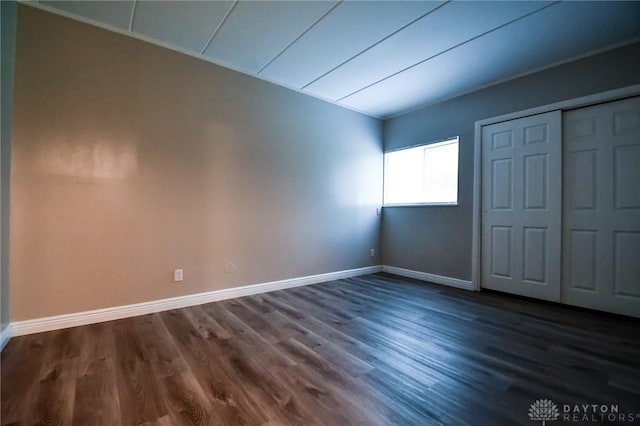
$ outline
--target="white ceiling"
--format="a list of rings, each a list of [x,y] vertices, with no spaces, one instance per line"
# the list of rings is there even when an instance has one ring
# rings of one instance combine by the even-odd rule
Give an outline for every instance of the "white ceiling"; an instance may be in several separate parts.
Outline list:
[[[36,6],[165,45],[215,63],[378,117],[385,118],[599,50],[640,39],[640,1],[574,1],[562,2],[540,1],[312,1],[142,1],[42,1]]]

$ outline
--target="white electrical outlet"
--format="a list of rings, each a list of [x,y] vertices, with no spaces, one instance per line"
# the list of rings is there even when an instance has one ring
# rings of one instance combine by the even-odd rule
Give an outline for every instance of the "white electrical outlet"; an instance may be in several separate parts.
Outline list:
[[[375,249],[371,248],[373,249],[370,249],[370,256],[373,257],[375,256]]]
[[[174,272],[174,282],[178,282],[183,281],[183,269],[175,269]]]

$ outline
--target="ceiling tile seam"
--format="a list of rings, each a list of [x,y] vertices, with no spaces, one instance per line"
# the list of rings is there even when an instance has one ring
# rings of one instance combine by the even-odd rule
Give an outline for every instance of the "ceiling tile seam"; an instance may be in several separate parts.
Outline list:
[[[201,57],[212,42],[214,38],[218,33],[228,18],[235,7],[238,1],[239,0],[234,0],[232,4],[219,24],[213,32],[213,33],[208,40],[200,52]]]
[[[381,120],[382,116],[353,107],[345,105],[319,95],[307,92],[288,84],[266,77],[259,77],[254,74],[247,71],[219,61],[209,57],[202,56],[198,52],[178,47],[144,35],[136,32],[130,32],[124,28],[119,27],[75,14],[41,3],[36,0],[16,0],[19,4],[41,10],[51,14],[69,19],[104,30],[128,37],[152,45],[185,55],[189,57],[209,63],[243,75],[247,77],[268,83],[336,106],[369,117],[376,119]]]
[[[576,61],[614,49],[635,43],[640,42],[640,36],[610,45],[581,54],[567,58],[562,59],[553,63],[530,69],[518,74],[504,78],[452,95],[437,99],[437,100],[425,103],[387,115],[380,116],[383,121],[395,118],[434,105],[449,101],[449,100],[464,96],[495,86],[514,80],[538,73],[558,66]],[[340,104],[346,108],[350,108],[348,105]]]
[[[393,73],[379,80],[354,91],[336,100],[336,102],[340,102],[349,97],[354,95],[404,72],[444,54],[493,32],[503,28],[516,22],[529,17],[546,9],[562,2],[560,1],[555,1],[555,2],[521,16],[487,31],[455,45],[442,51]]]
[[[133,28],[134,21],[137,3],[137,0],[133,0],[132,7],[129,24],[128,30],[131,32]]]
[[[317,24],[332,12],[340,5],[343,3],[343,0],[339,0],[332,7],[321,16],[317,19],[307,28],[277,54],[269,61],[257,71],[256,75],[258,75],[266,69],[270,65],[288,49],[300,39]]]
[[[360,56],[391,37],[434,12],[448,4],[453,0],[448,0],[443,3],[435,8],[418,17],[389,34],[373,44],[349,58],[333,68],[312,80],[303,86],[302,85],[302,89],[306,89],[310,85],[316,82],[351,61]]]

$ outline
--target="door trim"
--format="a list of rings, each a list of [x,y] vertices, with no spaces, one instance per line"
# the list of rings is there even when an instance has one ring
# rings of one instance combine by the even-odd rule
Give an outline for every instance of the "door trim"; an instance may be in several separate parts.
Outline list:
[[[482,127],[497,123],[558,110],[563,111],[622,99],[640,95],[640,84],[559,102],[480,120],[475,122],[474,153],[473,211],[472,236],[472,284],[475,291],[481,291],[481,214],[482,210],[481,199],[481,168],[482,164],[481,151]]]

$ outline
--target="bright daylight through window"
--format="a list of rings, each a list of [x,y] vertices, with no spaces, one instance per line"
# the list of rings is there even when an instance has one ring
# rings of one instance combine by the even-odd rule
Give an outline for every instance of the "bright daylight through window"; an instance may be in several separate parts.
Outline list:
[[[418,146],[385,153],[384,158],[384,205],[437,204],[457,204],[458,186],[458,162],[459,140],[457,137],[442,142]]]

